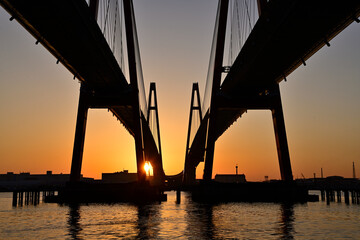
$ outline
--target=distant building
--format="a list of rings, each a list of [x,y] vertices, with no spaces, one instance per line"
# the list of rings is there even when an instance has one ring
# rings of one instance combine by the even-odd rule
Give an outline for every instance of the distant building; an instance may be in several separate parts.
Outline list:
[[[244,174],[216,174],[215,176],[215,180],[216,182],[227,183],[242,183],[246,182],[246,179]]]
[[[70,178],[70,174],[53,174],[52,171],[47,171],[46,174],[31,174],[28,172],[22,172],[19,174],[14,174],[13,172],[9,172],[6,174],[0,174],[0,189],[4,190],[13,190],[18,188],[35,187],[40,187],[47,186],[54,187],[52,186],[60,187],[65,186],[66,182],[68,182]],[[81,180],[86,181],[92,181],[92,178],[83,178],[81,174]]]
[[[124,183],[133,182],[137,181],[137,173],[129,173],[128,170],[124,170],[124,171],[112,173],[102,173],[102,182],[107,183]]]

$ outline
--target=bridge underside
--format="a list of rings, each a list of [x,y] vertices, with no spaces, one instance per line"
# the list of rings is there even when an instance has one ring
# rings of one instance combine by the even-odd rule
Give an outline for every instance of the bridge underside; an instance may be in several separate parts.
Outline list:
[[[136,119],[134,119],[134,106],[138,105],[134,99],[134,94],[138,93],[127,81],[104,37],[86,2],[87,1],[41,0],[0,0],[0,5],[15,19],[36,39],[36,43],[40,43],[60,62],[81,82],[81,87],[75,141],[74,146],[75,164],[74,175],[75,179],[79,179],[81,167],[83,144],[85,133],[87,113],[88,108],[108,108],[134,137],[136,132]],[[154,169],[154,177],[163,182],[164,174],[160,155],[150,129],[142,113],[141,114],[142,122],[142,134],[144,145],[143,151],[146,159],[151,162]]]
[[[239,117],[249,109],[271,109],[273,114],[274,126],[279,157],[280,168],[282,168],[281,152],[284,147],[279,137],[286,140],[285,125],[281,126],[283,133],[279,132],[279,124],[275,124],[281,117],[283,122],[282,108],[277,118],[274,110],[271,106],[270,98],[266,100],[259,100],[271,92],[288,75],[325,45],[329,45],[329,41],[360,16],[360,1],[352,0],[344,2],[337,1],[285,0],[272,0],[265,5],[257,22],[226,77],[216,95],[218,106],[216,112],[214,131],[214,141],[222,135]],[[206,153],[206,147],[209,113],[207,112],[196,134],[186,159],[184,178],[190,182],[195,180],[195,170],[199,163],[203,161]],[[267,106],[259,106],[259,102],[268,101]],[[281,170],[282,179],[289,174]],[[285,152],[288,151],[286,142]]]

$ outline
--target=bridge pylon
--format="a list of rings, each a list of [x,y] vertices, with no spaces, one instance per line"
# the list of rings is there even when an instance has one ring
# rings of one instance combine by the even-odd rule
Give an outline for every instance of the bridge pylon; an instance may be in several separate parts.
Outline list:
[[[190,149],[190,139],[192,124],[193,115],[194,111],[197,111],[199,116],[200,124],[202,120],[202,114],[200,96],[199,90],[198,83],[193,83],[192,91],[190,108],[189,121],[187,137],[186,149],[185,160],[185,164],[183,178],[183,182],[188,185],[188,184],[192,184],[195,182],[196,176],[196,164],[192,161],[189,153]],[[196,106],[194,101],[196,97],[197,104]]]
[[[203,177],[204,181],[209,181],[212,179],[213,163],[214,159],[215,143],[219,136],[216,131],[218,115],[221,109],[225,109],[234,108],[240,112],[250,109],[271,109],[273,121],[276,143],[281,175],[281,179],[287,181],[293,180],[285,126],[281,100],[279,84],[275,83],[265,86],[253,86],[247,85],[241,86],[241,92],[237,93],[235,97],[230,97],[221,91],[221,74],[226,68],[222,67],[225,38],[225,34],[228,10],[228,0],[219,0],[218,16],[214,36],[216,36],[213,41],[216,45],[213,72],[210,108],[207,126],[207,132],[205,142],[205,164]],[[262,0],[258,0],[258,8],[259,16],[263,12],[267,5],[267,1]]]
[[[131,0],[123,0],[127,48],[130,83],[124,91],[124,86],[111,85],[106,87],[99,85],[81,83],[78,111],[76,128],[72,161],[70,179],[71,182],[75,182],[80,181],[83,152],[86,128],[87,114],[89,108],[101,108],[124,107],[131,109],[132,115],[127,117],[132,118],[132,129],[128,129],[134,137],[135,141],[136,158],[137,164],[138,181],[143,183],[146,179],[146,174],[144,168],[145,161],[143,128],[146,121],[140,109],[138,80],[136,52],[135,48],[137,44],[136,28],[133,4]],[[95,19],[97,18],[98,4],[98,0],[91,0],[89,8]]]
[[[144,182],[146,178],[146,173],[144,170],[145,161],[143,140],[142,123],[142,119],[139,100],[139,93],[138,78],[139,78],[137,70],[135,47],[137,39],[136,38],[136,28],[133,4],[132,0],[123,0],[126,37],[128,57],[129,73],[130,81],[130,85],[134,92],[132,99],[133,107],[134,131],[137,164],[138,182]]]
[[[156,124],[156,136],[153,137],[157,137],[159,154],[160,154],[160,158],[162,159],[161,141],[160,136],[160,128],[159,121],[158,106],[157,99],[156,86],[155,82],[151,82],[150,85],[149,96],[147,112],[147,122],[149,125],[150,118],[151,114],[150,116],[151,111],[153,111],[155,112]],[[154,102],[154,104],[152,104],[152,99]]]
[[[216,124],[217,106],[217,93],[219,92],[221,83],[221,75],[223,71],[223,59],[224,51],[227,20],[229,1],[227,0],[220,0],[219,2],[218,13],[216,39],[213,39],[216,41],[215,56],[214,60],[213,77],[212,87],[211,94],[210,111],[210,115],[208,125],[207,139],[206,141],[205,162],[203,178],[206,181],[210,181],[212,177],[213,162],[215,146],[216,137],[215,128]]]
[[[162,185],[165,180],[165,176],[162,164],[162,153],[160,133],[160,126],[159,121],[158,106],[156,89],[156,85],[153,81],[150,84],[147,113],[146,122],[144,119],[142,124],[146,123],[149,127],[153,116],[150,112],[154,112],[155,124],[155,128],[153,129],[150,128],[152,133],[148,133],[153,135],[152,137],[157,139],[157,146],[152,148],[147,146],[147,144],[155,143],[154,141],[146,140],[151,138],[145,131],[143,134],[145,152],[144,150],[145,160],[150,162],[153,168],[154,179],[152,182],[153,185]],[[150,149],[157,149],[157,152],[151,152]]]

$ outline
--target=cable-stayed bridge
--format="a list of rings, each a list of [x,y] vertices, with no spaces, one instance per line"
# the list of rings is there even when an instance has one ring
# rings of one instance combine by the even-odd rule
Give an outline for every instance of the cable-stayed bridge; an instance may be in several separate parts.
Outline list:
[[[62,63],[81,83],[78,111],[70,180],[75,183],[80,180],[88,108],[108,108],[124,126],[135,139],[138,180],[143,181],[146,175],[144,165],[147,160],[153,166],[154,184],[162,184],[165,176],[162,165],[161,148],[155,84],[151,83],[148,104],[146,98],[142,73],[140,56],[133,5],[131,0],[119,1],[100,1],[96,0],[84,1],[66,1],[60,0],[52,1],[40,0],[36,1],[16,0],[0,0],[1,6],[9,12],[11,16],[10,20],[15,19],[30,33],[36,38],[36,44],[40,43],[57,58],[57,63]],[[129,72],[128,80],[124,74],[126,66]],[[150,130],[151,122],[156,121],[155,127]],[[127,58],[127,63],[123,60]]]
[[[248,109],[268,109],[272,111],[280,169],[282,179],[288,181],[293,180],[282,108],[279,84],[287,76],[322,47],[329,44],[330,40],[354,21],[359,21],[360,3],[354,0],[341,3],[337,1],[263,0],[256,1],[246,0],[219,0],[207,81],[203,100],[200,101],[198,85],[194,85],[191,106],[184,174],[185,184],[194,182],[196,168],[200,162],[205,161],[204,180],[211,180],[215,141]],[[145,178],[144,164],[147,160],[152,164],[156,184],[163,184],[165,177],[163,170],[155,84],[151,84],[148,102],[146,97],[142,73],[134,10],[131,0],[116,1],[110,0],[70,1],[56,0],[52,1],[0,0],[0,4],[12,15],[11,20],[15,19],[36,38],[36,42],[41,44],[81,82],[81,86],[71,172],[71,181],[77,182],[80,178],[87,114],[88,108],[107,108],[116,116],[135,139],[138,174],[140,182]],[[196,130],[192,125],[192,117],[197,115],[201,124]],[[229,45],[228,64],[224,64],[225,44]],[[194,128],[196,133],[193,139],[189,137]],[[226,33],[227,25],[230,21],[230,33]]]
[[[355,0],[343,2],[338,1],[282,0],[260,0],[256,1],[238,0],[220,0],[219,3],[210,58],[209,69],[203,101],[200,103],[199,91],[197,85],[194,85],[190,111],[190,115],[184,174],[184,182],[191,185],[195,180],[196,168],[200,162],[205,161],[203,180],[211,180],[215,145],[216,140],[243,114],[250,109],[266,109],[271,110],[272,114],[281,176],[282,180],[289,181],[293,179],[280,94],[279,83],[298,67],[302,64],[306,65],[306,60],[324,46],[330,46],[329,41],[354,21],[359,22],[360,8],[360,2]],[[190,133],[195,127],[191,126],[193,114],[199,117],[200,124],[192,138]],[[224,49],[228,39],[230,66],[224,66]],[[226,38],[226,27],[229,19],[230,25],[230,33]],[[194,103],[194,97],[197,97],[197,104]]]

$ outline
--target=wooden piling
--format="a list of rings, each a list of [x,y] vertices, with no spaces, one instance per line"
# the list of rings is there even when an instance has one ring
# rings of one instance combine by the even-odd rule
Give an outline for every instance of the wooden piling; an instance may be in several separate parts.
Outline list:
[[[348,204],[349,204],[349,192],[350,191],[346,190],[344,192],[345,203]]]
[[[25,192],[25,205],[29,205],[29,192],[27,192],[29,191]]]
[[[351,192],[352,204],[356,204],[355,191],[353,190],[351,190]]]
[[[333,200],[333,190],[329,190],[329,201],[332,202]]]
[[[20,193],[19,191],[18,204],[20,206],[24,205],[23,204],[23,198],[24,192],[21,191]]]
[[[341,190],[337,190],[337,202],[341,203]]]
[[[330,190],[326,190],[326,201],[329,206],[330,203]]]
[[[176,190],[176,203],[179,204],[180,204],[181,200],[181,191],[180,190]]]
[[[13,193],[13,199],[12,206],[15,207],[17,206],[17,196],[18,194],[15,190]]]
[[[321,190],[321,201],[325,201],[325,190]]]
[[[33,204],[36,206],[38,202],[38,197],[37,192],[33,192],[34,196],[34,199]]]

